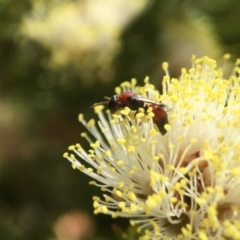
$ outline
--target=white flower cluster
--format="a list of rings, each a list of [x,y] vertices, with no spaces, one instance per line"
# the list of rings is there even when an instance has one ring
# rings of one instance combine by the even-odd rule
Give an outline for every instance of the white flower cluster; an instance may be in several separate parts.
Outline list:
[[[95,111],[98,116],[97,124],[93,119],[86,123],[81,113],[79,119],[91,135],[81,134],[90,144],[90,150],[86,151],[78,144],[69,147],[71,153],[65,153],[64,157],[70,161],[73,167],[88,175],[95,180],[90,183],[101,188],[104,193],[102,198],[95,196],[94,201],[95,213],[109,214],[113,217],[129,217],[132,225],[137,226],[141,235],[140,239],[203,239],[240,239],[240,84],[238,60],[232,75],[229,79],[224,79],[222,70],[218,68],[215,61],[207,57],[199,59],[192,59],[193,66],[190,70],[183,69],[179,79],[170,79],[168,72],[168,65],[164,62],[163,67],[167,75],[162,80],[163,91],[161,95],[146,79],[143,87],[137,86],[135,80],[122,83],[121,87],[116,88],[117,95],[128,90],[165,104],[171,108],[168,112],[169,123],[164,125],[167,132],[164,136],[160,133],[153,120],[154,113],[150,110],[139,109],[138,113],[125,108],[113,114],[103,112],[104,106],[96,106]]]

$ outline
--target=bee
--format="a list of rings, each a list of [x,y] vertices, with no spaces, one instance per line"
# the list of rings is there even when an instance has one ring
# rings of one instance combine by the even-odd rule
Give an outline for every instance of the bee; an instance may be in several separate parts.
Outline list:
[[[167,131],[165,130],[164,125],[168,123],[168,118],[166,110],[169,109],[167,105],[158,102],[141,96],[138,94],[131,92],[124,92],[118,95],[114,95],[110,98],[108,97],[104,97],[105,101],[93,104],[91,107],[92,108],[96,106],[104,104],[104,105],[108,105],[109,111],[110,109],[111,114],[113,114],[118,110],[122,109],[126,107],[130,108],[133,111],[138,111],[140,107],[141,108],[144,108],[146,112],[148,108],[148,107],[152,107],[152,111],[154,114],[153,121],[157,126],[162,135],[166,134]],[[144,107],[144,102],[150,104]]]

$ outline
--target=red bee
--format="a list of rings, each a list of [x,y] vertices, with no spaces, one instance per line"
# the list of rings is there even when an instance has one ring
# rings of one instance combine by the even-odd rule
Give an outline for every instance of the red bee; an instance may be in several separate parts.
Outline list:
[[[134,111],[138,111],[139,108],[144,108],[146,112],[148,108],[148,107],[152,107],[152,110],[155,116],[153,118],[154,123],[156,124],[158,128],[163,136],[166,132],[164,125],[168,123],[168,117],[166,111],[168,108],[165,104],[156,102],[156,101],[146,98],[143,97],[137,94],[130,92],[124,92],[119,95],[113,95],[110,99],[109,97],[105,97],[106,101],[93,104],[91,107],[92,108],[98,105],[107,104],[109,109],[112,114],[116,112],[118,110],[127,107]],[[144,103],[149,103],[149,105],[144,107]]]

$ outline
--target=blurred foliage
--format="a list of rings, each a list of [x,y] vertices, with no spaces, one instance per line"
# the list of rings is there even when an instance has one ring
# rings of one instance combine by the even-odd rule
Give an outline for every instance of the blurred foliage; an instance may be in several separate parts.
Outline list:
[[[0,131],[0,239],[8,240],[57,239],[137,239],[137,232],[128,226],[128,219],[112,219],[108,216],[92,216],[92,196],[101,194],[98,190],[87,183],[90,179],[77,171],[72,170],[70,164],[63,159],[62,155],[68,145],[81,141],[78,133],[85,130],[77,121],[78,113],[83,112],[89,118],[94,115],[88,106],[102,99],[104,95],[111,96],[114,92],[114,87],[120,83],[133,77],[137,77],[140,84],[147,74],[160,90],[162,74],[161,62],[166,61],[170,62],[170,74],[177,77],[182,66],[188,66],[192,54],[199,56],[207,54],[213,57],[221,57],[223,53],[228,52],[240,57],[240,33],[239,18],[240,2],[236,0],[224,1],[220,0],[208,1],[182,1],[178,0],[166,1],[143,1],[131,0],[112,1],[108,0],[88,1],[32,0],[0,0]]]

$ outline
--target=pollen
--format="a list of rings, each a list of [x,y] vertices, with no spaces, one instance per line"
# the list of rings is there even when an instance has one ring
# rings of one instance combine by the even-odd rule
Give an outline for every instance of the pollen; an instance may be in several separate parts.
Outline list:
[[[126,139],[122,138],[123,139],[117,139],[117,142],[120,144],[125,144],[126,143]]]
[[[124,165],[124,161],[120,160],[118,162],[117,160],[117,164],[120,168],[121,167]]]
[[[88,127],[92,127],[95,126],[95,121],[96,120],[92,119],[88,122]]]
[[[168,70],[168,63],[166,62],[165,61],[162,65],[163,70],[166,71]]]
[[[98,139],[95,143],[91,143],[90,146],[93,148],[99,148],[100,146],[100,141]]]
[[[124,109],[120,111],[121,113],[121,114],[125,115],[129,115],[130,111],[131,112],[130,108],[126,107]]]
[[[79,114],[78,117],[79,122],[82,122],[83,118],[84,120],[84,115],[83,114]]]
[[[104,105],[99,105],[94,107],[94,112],[97,114],[101,112],[104,108]]]

